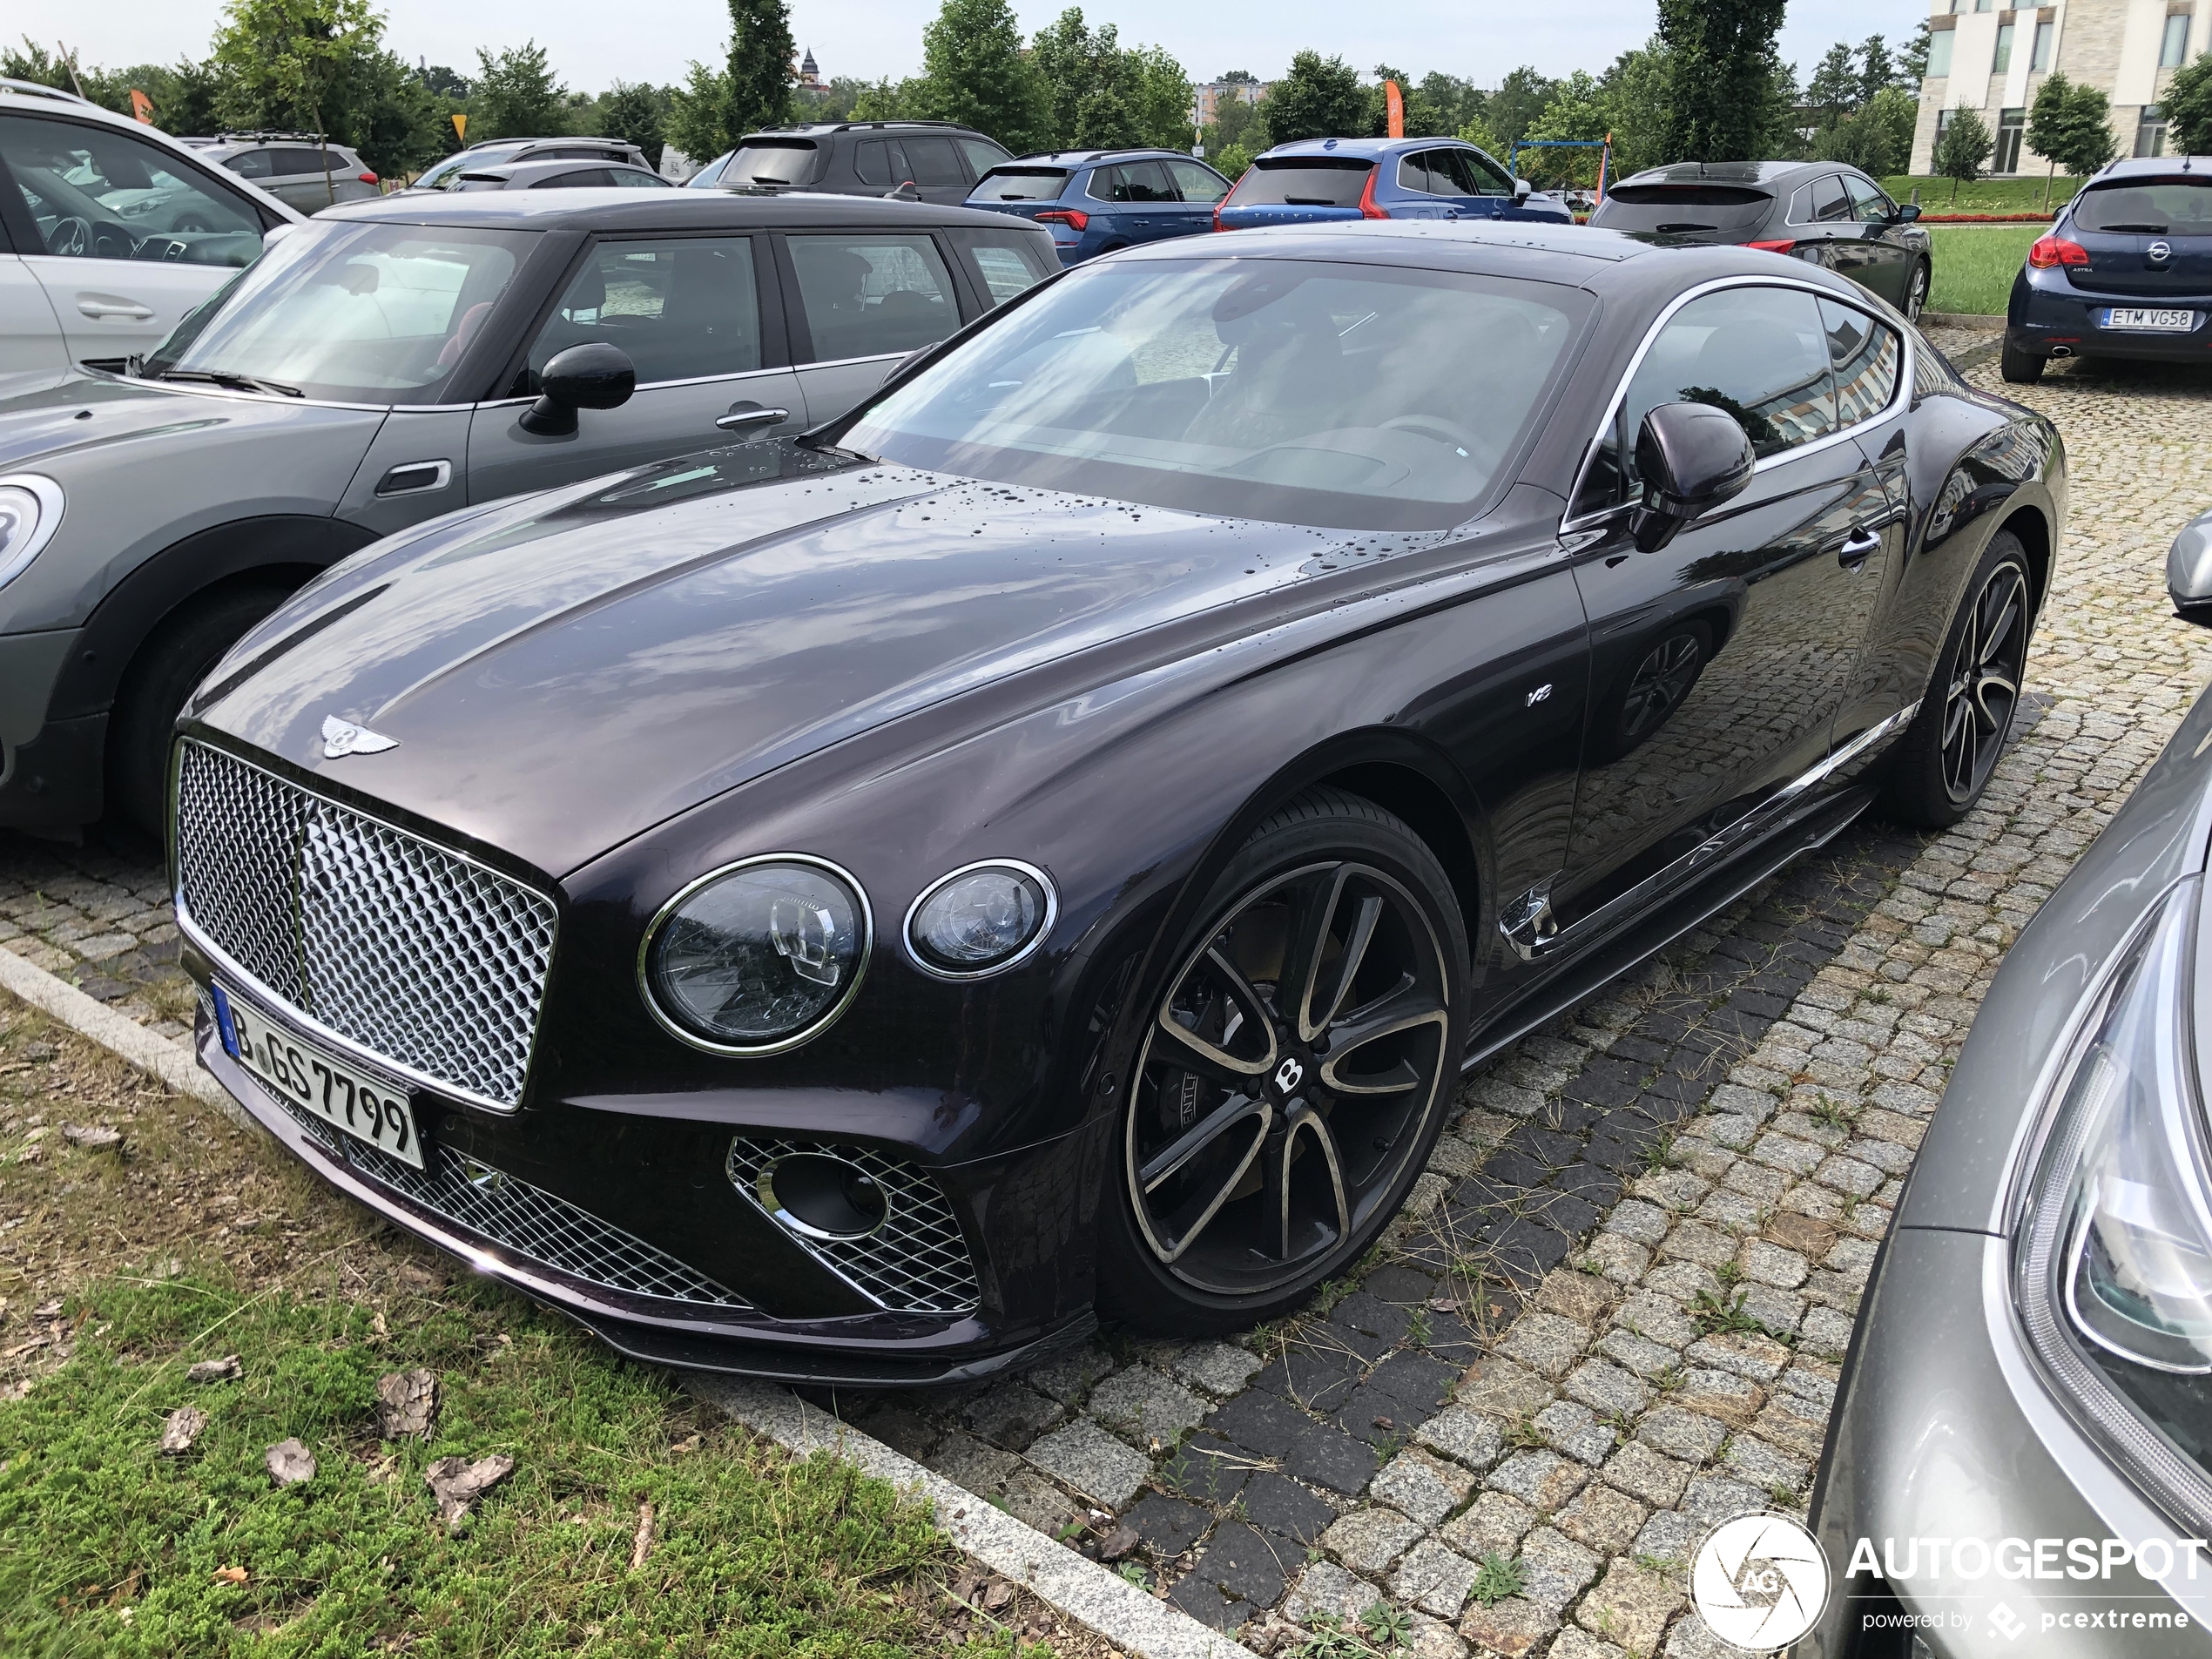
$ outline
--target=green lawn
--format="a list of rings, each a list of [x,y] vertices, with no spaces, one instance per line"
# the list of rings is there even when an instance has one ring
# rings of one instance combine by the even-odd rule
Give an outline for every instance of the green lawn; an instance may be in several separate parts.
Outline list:
[[[1931,226],[1933,285],[1926,307],[1932,311],[1993,315],[2004,314],[2015,275],[2023,266],[2027,248],[2043,232],[2034,226],[1982,227]]]
[[[1917,187],[1919,202],[1931,213],[1966,212],[2012,213],[2055,210],[2069,199],[2082,180],[2061,175],[2047,182],[2041,177],[2012,177],[1979,179],[1971,184],[1955,185],[1952,179],[1923,176],[1893,176],[1882,180],[1883,188],[1899,202],[1912,201]]]

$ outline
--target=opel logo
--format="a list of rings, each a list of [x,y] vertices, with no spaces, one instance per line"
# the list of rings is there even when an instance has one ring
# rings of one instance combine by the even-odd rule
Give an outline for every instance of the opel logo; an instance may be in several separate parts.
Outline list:
[[[1295,1089],[1305,1074],[1302,1062],[1293,1056],[1284,1060],[1275,1073],[1274,1081],[1278,1089],[1286,1096]]]
[[[2162,239],[2152,242],[2147,249],[2147,260],[2153,264],[2163,264],[2170,259],[2172,251],[2169,243]]]

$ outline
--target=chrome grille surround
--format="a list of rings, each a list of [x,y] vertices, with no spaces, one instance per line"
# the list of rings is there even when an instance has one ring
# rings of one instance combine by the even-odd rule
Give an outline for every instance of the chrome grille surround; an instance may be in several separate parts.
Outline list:
[[[861,1146],[739,1136],[732,1138],[725,1170],[735,1188],[755,1209],[774,1219],[758,1197],[760,1176],[780,1158],[796,1154],[830,1153],[857,1166],[875,1181],[887,1203],[884,1224],[866,1237],[848,1239],[811,1238],[777,1224],[777,1229],[835,1275],[888,1312],[954,1314],[973,1312],[981,1300],[977,1274],[953,1206],[933,1177],[916,1166]]]
[[[551,899],[463,855],[305,789],[224,751],[187,738],[180,746],[175,791],[175,874],[179,927],[307,1029],[422,1085],[495,1111],[516,1109],[526,1079],[556,936],[558,914]]]

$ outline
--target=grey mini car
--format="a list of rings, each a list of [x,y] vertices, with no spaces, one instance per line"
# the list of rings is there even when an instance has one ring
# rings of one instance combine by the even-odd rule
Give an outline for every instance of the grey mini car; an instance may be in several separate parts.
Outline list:
[[[2033,1653],[2040,1657],[2212,1654],[2212,691],[2199,699],[2133,795],[2018,938],[1988,993],[1929,1130],[1871,1280],[1843,1375],[1812,1515],[1837,1585],[1819,1627],[1793,1651],[1831,1659]],[[2184,618],[2212,624],[2212,515],[2185,529],[2169,563],[2169,587]]]
[[[0,401],[0,826],[60,826],[89,823],[111,807],[146,828],[159,825],[169,731],[185,695],[246,629],[316,572],[380,537],[453,511],[772,432],[794,432],[845,412],[902,360],[1059,268],[1040,227],[970,210],[833,197],[753,198],[716,192],[606,189],[414,194],[336,207],[288,231],[128,374],[88,373]]]

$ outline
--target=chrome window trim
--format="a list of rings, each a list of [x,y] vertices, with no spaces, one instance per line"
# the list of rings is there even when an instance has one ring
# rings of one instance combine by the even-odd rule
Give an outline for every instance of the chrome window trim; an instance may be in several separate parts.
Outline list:
[[[1044,870],[1022,860],[1010,858],[990,858],[972,862],[948,872],[924,887],[908,907],[901,923],[901,945],[909,961],[927,975],[945,981],[968,982],[993,976],[1015,967],[1040,950],[1057,921],[1058,907],[1056,887]],[[912,934],[915,918],[924,901],[958,877],[981,870],[994,868],[1011,869],[1036,881],[1045,896],[1045,914],[1035,934],[1016,951],[1002,960],[977,969],[961,971],[947,970],[931,964],[916,947]]]
[[[850,871],[826,858],[798,852],[773,852],[744,858],[713,868],[683,887],[655,913],[642,938],[636,962],[636,979],[641,996],[653,1020],[671,1035],[700,1051],[736,1057],[765,1057],[786,1052],[812,1040],[833,1025],[855,999],[872,961],[874,935],[873,909],[864,886]],[[860,949],[852,979],[840,996],[823,1014],[797,1031],[762,1044],[719,1043],[688,1029],[664,1009],[652,992],[650,971],[651,950],[664,925],[688,899],[714,882],[745,868],[770,863],[799,863],[825,871],[846,886],[858,901],[861,930]]]
[[[1590,438],[1567,497],[1570,515],[1560,523],[1562,535],[1591,526],[1620,511],[1620,504],[1573,516],[1572,509],[1608,432],[1616,418],[1629,388],[1660,334],[1686,305],[1710,293],[1741,287],[1791,288],[1847,307],[1898,335],[1902,348],[1898,376],[1892,398],[1881,409],[1824,436],[1755,462],[1754,475],[1776,464],[1808,455],[1853,436],[1858,428],[1889,417],[1908,404],[1917,367],[1915,330],[1897,327],[1851,297],[1838,294],[1824,287],[1790,277],[1732,276],[1715,279],[1682,292],[1652,323],[1622,373]]]

